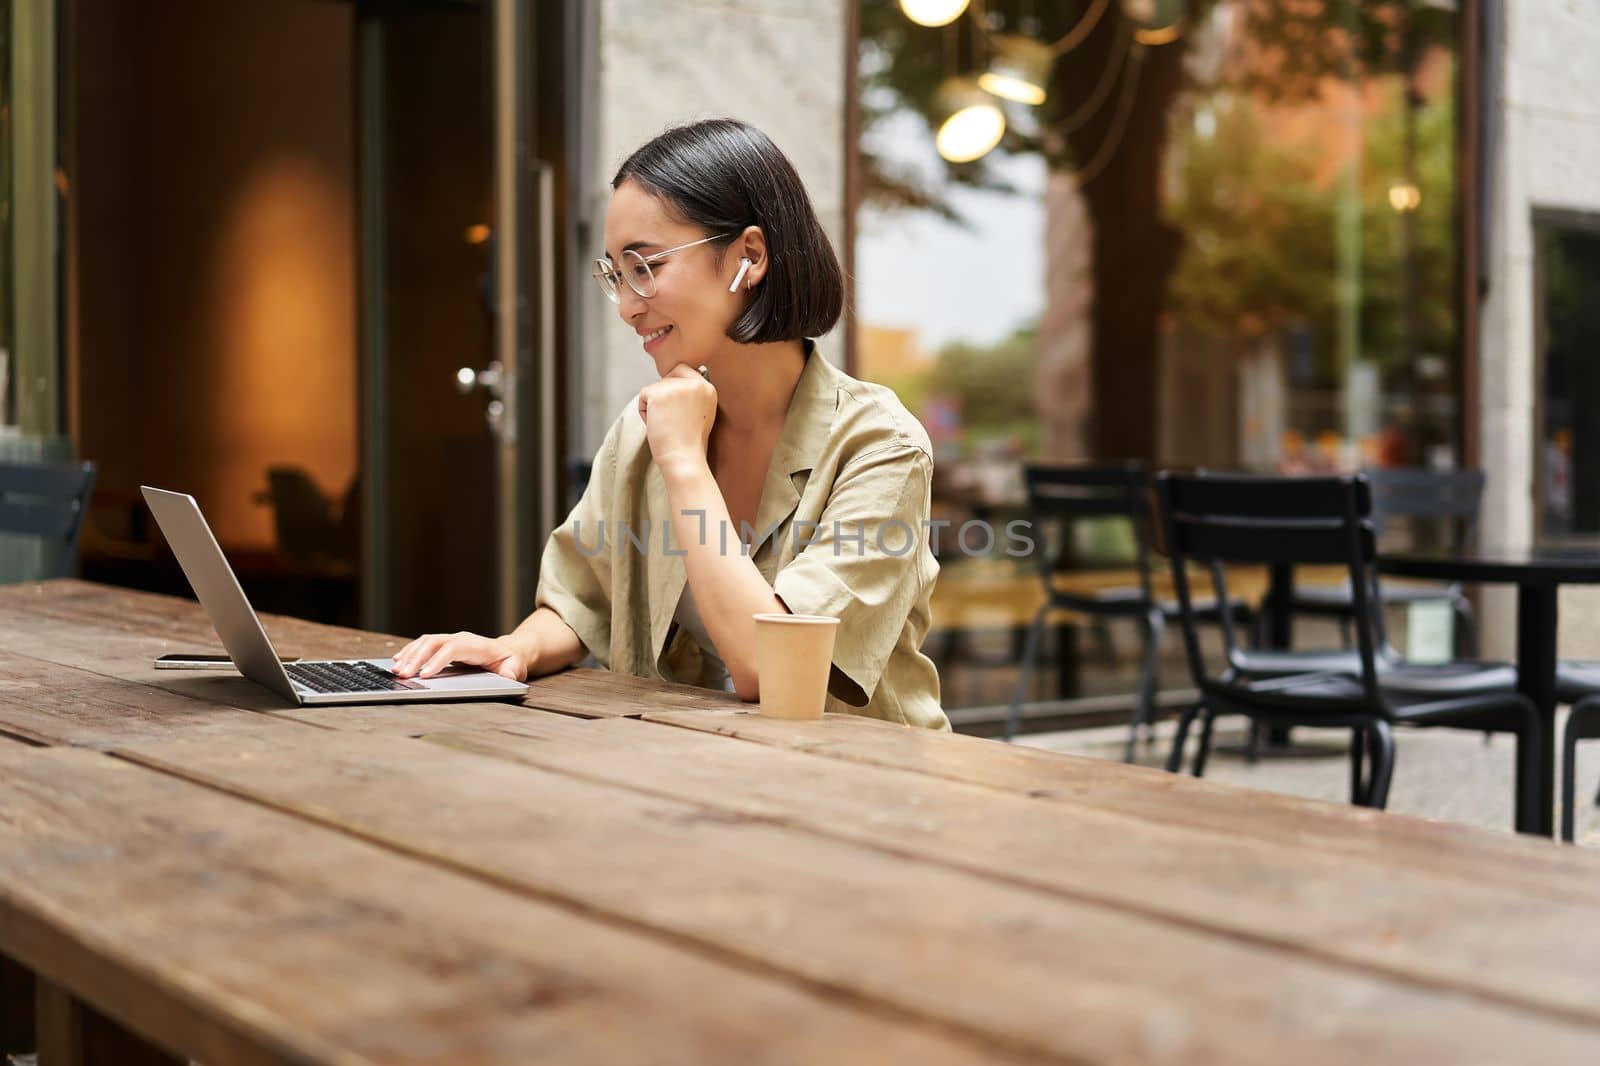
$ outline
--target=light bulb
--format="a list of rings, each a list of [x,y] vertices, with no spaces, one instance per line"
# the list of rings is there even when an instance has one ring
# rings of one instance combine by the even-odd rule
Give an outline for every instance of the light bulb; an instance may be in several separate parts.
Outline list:
[[[964,163],[974,161],[991,151],[999,142],[1006,129],[1004,116],[994,99],[986,93],[970,78],[948,79],[939,89],[939,99],[942,113],[946,116],[940,125],[936,137],[936,146],[940,156],[953,163]]]
[[[994,38],[995,55],[988,71],[979,76],[978,83],[985,91],[1004,99],[1033,106],[1041,105],[1046,99],[1048,78],[1055,56],[1049,46],[1026,36],[1007,35]]]
[[[1392,209],[1398,213],[1403,213],[1414,211],[1420,206],[1421,192],[1416,184],[1401,180],[1391,185],[1388,191],[1388,198]]]
[[[969,0],[901,0],[902,10],[910,20],[923,26],[936,27],[947,25],[961,15],[969,5]]]

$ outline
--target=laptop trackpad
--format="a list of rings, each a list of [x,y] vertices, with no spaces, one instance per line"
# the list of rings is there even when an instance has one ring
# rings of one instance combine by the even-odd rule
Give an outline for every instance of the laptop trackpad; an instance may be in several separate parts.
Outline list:
[[[472,666],[451,665],[437,674],[427,678],[417,677],[405,679],[428,691],[479,690],[504,686],[508,688],[522,687],[495,673]],[[393,659],[370,660],[385,671],[392,671]]]

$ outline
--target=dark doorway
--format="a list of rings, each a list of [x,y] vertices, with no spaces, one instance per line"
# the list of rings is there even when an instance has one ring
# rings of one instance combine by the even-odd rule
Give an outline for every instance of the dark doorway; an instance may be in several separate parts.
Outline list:
[[[494,632],[496,597],[496,494],[493,438],[486,423],[487,396],[477,391],[464,396],[454,385],[458,369],[487,367],[492,358],[493,132],[487,4],[363,3],[359,29],[363,306],[367,470],[381,482],[364,498],[379,507],[379,559],[369,576],[378,583],[374,623],[399,633],[463,629]]]
[[[1591,414],[1600,407],[1600,305],[1593,296],[1600,288],[1600,219],[1542,214],[1536,226],[1538,295],[1536,345],[1540,362],[1540,412],[1537,445],[1539,538],[1544,544],[1600,543],[1600,423]]]

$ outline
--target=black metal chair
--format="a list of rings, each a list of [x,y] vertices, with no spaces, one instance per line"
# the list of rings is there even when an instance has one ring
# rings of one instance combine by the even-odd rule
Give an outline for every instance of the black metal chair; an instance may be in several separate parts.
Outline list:
[[[95,477],[95,466],[91,463],[26,463],[4,462],[0,464],[0,532],[38,540],[43,547],[41,578],[72,576],[76,572],[78,544]]]
[[[1576,745],[1579,740],[1600,736],[1600,662],[1562,660],[1557,666],[1556,699],[1571,706],[1563,737],[1564,754],[1562,772],[1561,824],[1562,840],[1572,841],[1574,830],[1574,798],[1576,786]],[[1600,792],[1593,801],[1600,807]]]
[[[1023,648],[1018,679],[1003,735],[1008,742],[1015,736],[1029,679],[1039,654],[1044,627],[1052,613],[1065,610],[1096,620],[1131,619],[1139,625],[1142,643],[1140,676],[1125,757],[1132,763],[1139,733],[1153,722],[1161,640],[1169,621],[1177,618],[1177,603],[1158,599],[1153,593],[1149,555],[1150,489],[1147,471],[1138,464],[1111,466],[1070,466],[1026,464],[1023,469],[1029,520],[1034,536],[1045,538],[1034,555],[1046,599],[1033,618]],[[1074,531],[1079,523],[1109,519],[1127,521],[1131,526],[1137,583],[1081,593],[1062,588],[1058,580],[1075,555]],[[1217,600],[1196,604],[1198,615],[1214,621],[1222,612]],[[1248,605],[1240,599],[1231,605],[1240,618],[1248,616]]]
[[[1375,468],[1364,472],[1371,486],[1374,527],[1380,538],[1394,519],[1442,521],[1449,526],[1449,550],[1462,554],[1476,545],[1478,517],[1485,477],[1481,470],[1442,471],[1422,468]],[[1460,648],[1471,659],[1479,654],[1475,612],[1460,583],[1437,586],[1390,583],[1382,587],[1382,606],[1405,606],[1416,603],[1448,601],[1461,627]],[[1289,605],[1291,613],[1339,619],[1348,640],[1353,605],[1352,592],[1348,586],[1296,588]]]
[[[277,550],[285,558],[303,562],[339,559],[342,547],[340,529],[327,498],[305,470],[296,466],[277,466],[268,468],[269,499],[272,505]]]
[[[1443,693],[1400,692],[1386,685],[1380,672],[1375,604],[1380,594],[1376,573],[1376,539],[1369,484],[1363,476],[1306,478],[1181,476],[1162,473],[1157,484],[1164,540],[1170,557],[1189,665],[1201,700],[1182,715],[1167,768],[1180,770],[1187,736],[1197,715],[1202,719],[1193,773],[1203,775],[1216,716],[1239,713],[1266,727],[1308,726],[1351,729],[1351,797],[1353,803],[1382,809],[1386,804],[1394,761],[1393,725],[1442,726],[1517,734],[1519,757],[1525,760],[1519,810],[1532,803],[1541,724],[1532,703],[1514,690]],[[1230,663],[1236,643],[1231,620],[1221,619],[1222,664],[1214,673],[1203,659],[1188,571],[1191,563],[1210,569],[1218,596],[1227,596],[1223,564],[1344,565],[1352,593],[1356,671],[1331,670],[1264,678],[1243,675]]]
[[[1515,669],[1510,663],[1476,661],[1478,646],[1475,612],[1460,583],[1436,586],[1389,583],[1381,587],[1381,599],[1373,602],[1380,676],[1387,687],[1410,690],[1411,694],[1444,696],[1509,690],[1517,685]],[[1388,468],[1365,471],[1372,496],[1372,523],[1378,536],[1393,519],[1436,520],[1448,523],[1451,549],[1468,552],[1475,544],[1484,477],[1480,470],[1443,471],[1415,468]],[[1314,651],[1263,648],[1258,632],[1255,649],[1237,649],[1231,664],[1245,675],[1268,677],[1320,670],[1355,672],[1358,658],[1350,647],[1350,627],[1353,616],[1353,596],[1349,583],[1333,586],[1297,588],[1290,601],[1290,613],[1339,619],[1345,636],[1346,648]],[[1444,600],[1449,603],[1461,626],[1461,645],[1469,657],[1446,664],[1409,665],[1389,640],[1385,607]],[[1246,751],[1252,762],[1260,750],[1260,728],[1253,723]]]

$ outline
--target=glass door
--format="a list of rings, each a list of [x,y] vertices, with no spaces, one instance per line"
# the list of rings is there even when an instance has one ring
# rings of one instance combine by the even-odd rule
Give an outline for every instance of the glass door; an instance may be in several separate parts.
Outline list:
[[[535,5],[528,0],[490,0],[484,3],[363,3],[357,31],[362,404],[363,620],[366,626],[405,634],[451,628],[503,633],[531,610],[539,548],[556,521],[558,436],[557,359],[563,281],[555,272],[562,224],[560,151],[562,126],[546,127],[537,64],[559,58],[568,5]]]

